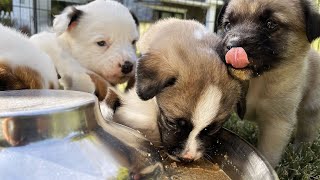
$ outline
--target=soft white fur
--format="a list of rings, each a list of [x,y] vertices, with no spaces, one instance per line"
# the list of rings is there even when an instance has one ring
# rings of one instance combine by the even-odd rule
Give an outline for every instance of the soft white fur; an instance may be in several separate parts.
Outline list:
[[[222,93],[220,89],[218,87],[214,86],[209,86],[203,94],[199,99],[197,103],[196,107],[191,120],[192,120],[194,126],[192,131],[191,131],[187,140],[183,151],[181,157],[188,159],[192,159],[196,160],[202,157],[203,156],[202,152],[198,150],[202,145],[203,142],[198,138],[199,135],[202,130],[212,123],[212,119],[215,119],[217,115],[220,108],[220,102],[222,97]]]
[[[86,72],[92,71],[101,76],[109,82],[113,84],[121,83],[128,79],[128,76],[133,76],[134,70],[130,74],[124,75],[121,71],[121,66],[125,61],[129,61],[134,64],[136,60],[135,50],[131,42],[137,40],[139,35],[134,20],[126,7],[115,1],[109,0],[97,0],[85,5],[75,6],[76,9],[83,11],[83,14],[74,26],[68,27],[70,20],[69,14],[73,11],[71,7],[67,7],[61,14],[56,16],[53,23],[53,28],[54,32],[42,32],[31,37],[31,40],[51,57],[61,77],[61,84],[67,89],[77,90],[89,92],[93,92],[95,88],[92,82]],[[98,46],[96,43],[103,40],[107,42],[107,46],[103,47]]]
[[[53,82],[54,88],[58,88],[58,81],[57,76],[54,65],[48,56],[30,42],[30,40],[24,35],[20,33],[13,29],[4,26],[0,24],[0,63],[7,64],[13,69],[18,66],[23,67],[27,67],[39,73],[39,74],[43,80],[42,87],[46,89],[50,87],[50,82]]]
[[[160,136],[157,123],[157,119],[159,115],[158,107],[156,103],[155,97],[147,101],[142,101],[138,96],[136,92],[135,87],[126,93],[122,93],[114,89],[112,89],[118,96],[121,102],[121,106],[117,109],[115,113],[113,114],[112,110],[107,106],[106,102],[101,102],[100,105],[102,113],[105,119],[114,121],[140,131],[152,142],[156,145],[160,145]]]

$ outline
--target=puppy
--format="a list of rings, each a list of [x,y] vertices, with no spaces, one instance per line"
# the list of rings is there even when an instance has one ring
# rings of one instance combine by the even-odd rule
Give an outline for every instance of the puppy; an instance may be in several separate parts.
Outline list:
[[[0,91],[9,90],[32,89],[54,89],[58,88],[58,81],[54,65],[48,56],[43,52],[31,43],[27,37],[20,33],[8,27],[6,27],[0,24]]]
[[[96,0],[85,5],[67,7],[62,13],[56,16],[53,22],[53,33],[49,32],[42,32],[31,37],[31,40],[51,57],[61,78],[60,83],[67,89],[78,90],[83,91],[100,93],[103,99],[106,93],[106,81],[114,85],[125,82],[130,78],[134,76],[134,71],[136,58],[134,46],[139,37],[137,26],[138,26],[138,21],[129,11],[126,7],[115,1],[109,0]],[[99,91],[104,90],[105,92]]]
[[[136,94],[133,90],[124,96],[120,96],[119,100],[113,108],[115,109],[114,120],[121,123],[139,130],[151,137],[156,144],[161,140],[161,144],[173,160],[189,162],[200,158],[205,154],[205,150],[211,145],[212,135],[219,130],[222,125],[229,117],[232,110],[240,95],[240,86],[238,82],[228,75],[226,66],[223,63],[216,52],[216,48],[220,40],[217,36],[207,31],[205,27],[196,21],[189,20],[167,19],[158,22],[150,28],[138,42],[138,47],[142,55],[138,61],[136,79]]]
[[[283,0],[279,1],[269,0],[230,0],[222,10],[219,20],[220,24],[219,33],[223,38],[223,46],[219,50],[228,67],[230,74],[239,79],[244,80],[248,80],[249,84],[246,101],[246,113],[245,118],[251,120],[255,119],[259,127],[259,137],[258,148],[266,157],[273,166],[277,165],[284,149],[288,143],[295,125],[297,129],[295,141],[297,145],[301,142],[311,142],[316,138],[319,129],[320,113],[320,55],[310,48],[310,42],[320,36],[320,16],[313,8],[313,2],[306,0]]]

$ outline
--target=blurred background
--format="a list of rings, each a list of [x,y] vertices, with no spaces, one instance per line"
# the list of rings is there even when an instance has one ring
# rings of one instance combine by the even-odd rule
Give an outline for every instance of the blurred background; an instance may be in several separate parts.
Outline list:
[[[133,11],[141,22],[140,29],[140,33],[143,34],[153,22],[163,18],[172,17],[183,19],[195,19],[206,25],[210,31],[216,31],[215,20],[223,4],[223,0],[117,0]],[[87,3],[93,0],[0,0],[0,22],[6,25],[16,28],[29,35],[46,30],[52,25],[52,21],[55,15],[59,14],[66,6],[73,5],[78,5]],[[316,49],[320,50],[320,41],[319,40],[313,43],[313,45]],[[314,0],[319,4],[320,0]]]
[[[160,19],[170,17],[174,17],[182,19],[195,19],[206,25],[210,31],[216,31],[215,22],[217,16],[223,5],[223,0],[117,0],[133,11],[140,21],[140,33],[142,34],[149,28],[151,24]],[[66,6],[85,4],[92,0],[0,0],[0,23],[13,27],[29,35],[46,30],[52,25],[52,21],[55,15],[59,14]],[[288,146],[281,162],[275,170],[279,176],[280,180],[286,180],[290,179],[297,180],[320,180],[320,137],[312,144],[306,144],[299,151],[295,151],[292,144]],[[257,131],[255,125],[246,121],[239,121],[236,116],[232,116],[232,118],[226,123],[225,127],[235,132],[249,142],[255,144],[257,140]],[[320,52],[320,40],[318,39],[311,45]],[[318,5],[318,9],[320,13],[320,0],[314,0]]]
[[[140,30],[142,34],[150,25],[152,23],[160,19],[170,17],[174,17],[182,19],[195,19],[205,24],[210,30],[215,31],[215,18],[223,4],[223,0],[117,0],[133,11],[141,22]],[[5,24],[22,30],[29,34],[33,34],[45,30],[52,25],[52,21],[55,15],[60,13],[66,6],[73,5],[78,5],[87,3],[93,0],[0,0],[0,12],[1,10],[0,18],[1,22]]]

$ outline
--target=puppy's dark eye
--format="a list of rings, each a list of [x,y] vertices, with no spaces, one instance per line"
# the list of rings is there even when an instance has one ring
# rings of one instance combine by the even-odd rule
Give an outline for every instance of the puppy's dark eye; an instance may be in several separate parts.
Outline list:
[[[170,78],[167,82],[166,80],[165,87],[168,87],[173,86],[176,82],[176,78],[172,77],[174,78]]]
[[[97,45],[101,47],[103,47],[107,45],[105,41],[100,41],[96,43],[98,44]]]
[[[183,127],[187,125],[187,120],[183,118],[179,118],[174,121],[176,122],[178,122],[176,123],[180,126],[178,127]]]
[[[132,43],[132,45],[135,45],[137,41],[138,40],[133,40]]]
[[[267,20],[266,25],[268,29],[273,30],[277,28],[278,26],[279,25],[275,22],[271,20]]]
[[[226,32],[230,31],[231,29],[231,23],[229,22],[225,22],[224,24],[224,28]]]

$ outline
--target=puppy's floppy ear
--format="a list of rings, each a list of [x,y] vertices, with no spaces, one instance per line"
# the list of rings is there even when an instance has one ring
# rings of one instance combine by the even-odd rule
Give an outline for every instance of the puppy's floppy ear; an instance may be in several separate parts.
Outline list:
[[[314,7],[314,3],[308,0],[301,0],[303,11],[305,17],[306,31],[307,37],[309,41],[310,42],[311,42],[317,38],[320,37],[320,15]]]
[[[224,0],[223,3],[224,1],[224,5],[220,11],[217,18],[216,22],[217,32],[220,33],[221,33],[222,27],[222,21],[227,7],[230,0]]]
[[[138,61],[136,77],[136,90],[139,97],[143,100],[148,100],[152,98],[158,94],[165,88],[174,85],[176,81],[176,77],[174,75],[172,71],[166,71],[166,67],[160,65],[163,60],[160,55],[152,54],[144,54]]]
[[[64,11],[60,14],[56,16],[53,22],[53,30],[57,33],[55,34],[60,35],[66,31],[69,30],[73,29],[77,24],[80,18],[83,14],[83,11],[80,10],[72,6],[64,9]]]

